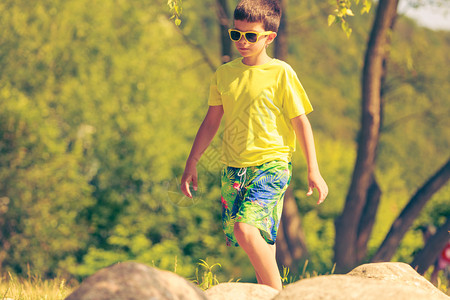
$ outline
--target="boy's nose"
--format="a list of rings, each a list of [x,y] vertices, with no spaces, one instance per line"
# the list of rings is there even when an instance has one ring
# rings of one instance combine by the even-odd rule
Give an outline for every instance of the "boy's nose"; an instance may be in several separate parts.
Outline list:
[[[237,40],[238,45],[239,44],[244,44],[242,45],[248,44],[248,43],[244,37],[243,34],[238,42]]]

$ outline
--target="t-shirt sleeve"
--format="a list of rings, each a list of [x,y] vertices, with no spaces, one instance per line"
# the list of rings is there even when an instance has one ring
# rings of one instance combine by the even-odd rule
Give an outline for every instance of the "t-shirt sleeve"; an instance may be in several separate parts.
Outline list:
[[[300,115],[310,113],[313,109],[311,104],[305,91],[296,74],[294,70],[290,68],[286,68],[286,73],[284,77],[284,107],[289,120]]]
[[[208,105],[211,106],[215,106],[222,105],[222,100],[221,95],[218,89],[217,80],[217,72],[215,72],[211,80],[210,87],[210,91],[208,101]]]

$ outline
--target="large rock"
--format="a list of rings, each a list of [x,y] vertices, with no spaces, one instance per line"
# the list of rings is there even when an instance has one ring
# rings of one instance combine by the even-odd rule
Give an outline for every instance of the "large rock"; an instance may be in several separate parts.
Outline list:
[[[124,262],[108,267],[97,272],[83,281],[79,288],[66,298],[66,300],[167,300],[176,300],[180,299],[193,300],[207,299],[205,293],[190,282],[183,278],[171,272],[161,270],[137,263],[133,262]]]
[[[279,291],[271,287],[265,285],[248,283],[236,283],[222,283],[212,287],[205,292],[210,300],[249,300],[253,299],[264,300],[270,300],[279,293]]]
[[[381,299],[406,300],[449,300],[450,298],[436,288],[408,265],[403,263],[376,263],[374,264],[366,264],[358,267],[345,275],[335,275],[321,276],[308,279],[304,279],[289,285],[274,298],[274,300],[291,300],[316,299],[350,300],[354,299],[375,300]]]

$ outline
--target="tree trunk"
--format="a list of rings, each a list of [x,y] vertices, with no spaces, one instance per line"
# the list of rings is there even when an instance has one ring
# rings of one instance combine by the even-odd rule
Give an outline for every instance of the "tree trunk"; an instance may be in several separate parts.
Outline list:
[[[337,272],[345,272],[351,269],[358,263],[357,248],[357,235],[360,221],[366,201],[367,193],[371,183],[373,174],[376,149],[378,140],[380,125],[380,99],[381,81],[383,74],[383,62],[387,48],[388,31],[396,16],[398,0],[380,0],[378,6],[366,52],[362,80],[362,105],[361,128],[358,141],[358,151],[351,184],[346,198],[346,202],[342,214],[336,221],[335,258]]]
[[[277,235],[276,246],[276,257],[277,263],[280,269],[283,266],[287,267],[291,267],[293,264],[293,260],[287,244],[286,239],[284,235],[284,229],[283,222],[280,221],[280,222]]]
[[[419,274],[423,275],[431,265],[438,259],[441,252],[444,247],[445,247],[449,240],[450,222],[450,218],[447,218],[445,223],[440,227],[434,235],[430,237],[425,246],[421,251],[416,254],[413,261],[411,265]]]
[[[378,208],[380,201],[381,191],[377,182],[374,176],[372,178],[372,182],[367,194],[367,201],[362,214],[358,228],[357,237],[357,259],[358,263],[364,260],[367,254],[367,245],[370,238],[375,221]]]
[[[430,178],[414,195],[393,224],[382,244],[372,259],[372,262],[388,261],[391,259],[402,239],[427,202],[440,188],[446,184],[450,177],[450,160],[448,160],[445,165]]]
[[[382,192],[376,180],[374,172],[372,170],[372,178],[370,186],[367,192],[366,203],[359,223],[357,235],[357,262],[358,264],[364,261],[367,255],[367,246],[374,226]],[[385,84],[387,73],[387,68],[389,56],[389,52],[387,51],[384,56],[382,67],[382,72],[380,90],[380,122],[379,128],[380,128],[378,136],[379,137],[381,133],[381,129],[383,125],[384,107],[383,99],[385,92]],[[397,17],[393,17],[389,30],[393,31]],[[387,34],[387,44],[391,44],[391,35]],[[378,145],[379,138],[375,141]],[[376,156],[375,158],[374,165],[376,162]]]
[[[228,30],[231,27],[230,20],[228,13],[228,9],[227,0],[217,0],[217,14],[220,26],[221,46],[221,59],[222,63],[226,63],[231,61],[232,54],[231,52],[232,46],[231,41],[229,37]]]
[[[372,170],[372,178],[370,186],[367,192],[366,203],[359,223],[357,235],[357,263],[359,264],[365,260],[367,256],[367,246],[374,226],[382,192],[376,180],[374,172]],[[375,142],[378,144],[381,133],[381,129],[383,126],[384,106],[384,102],[383,98],[386,90],[385,85],[389,55],[389,51],[386,51],[382,63],[382,75],[380,81],[380,112],[379,131],[378,138]],[[393,17],[390,26],[390,30],[393,31],[397,17]],[[386,42],[389,46],[391,42],[391,35],[387,34]],[[376,162],[376,156],[375,158],[374,165]]]
[[[283,265],[287,267],[298,266],[300,262],[308,256],[308,253],[305,241],[305,236],[301,224],[301,219],[299,213],[297,204],[291,187],[289,187],[285,193],[283,210],[281,219],[282,227],[281,225],[282,235],[277,237],[277,253],[277,257],[281,265]]]
[[[282,12],[283,12],[281,17],[280,24],[277,35],[277,37],[275,40],[274,56],[279,59],[285,61],[287,60],[288,52],[287,30],[286,11],[287,4],[287,0],[281,0],[279,1]]]

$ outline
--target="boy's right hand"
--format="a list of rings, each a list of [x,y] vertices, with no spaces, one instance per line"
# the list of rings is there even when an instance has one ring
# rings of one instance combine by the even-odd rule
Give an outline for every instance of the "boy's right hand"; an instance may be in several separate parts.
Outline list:
[[[195,192],[198,188],[197,179],[197,174],[196,165],[192,163],[192,164],[187,163],[181,180],[181,189],[184,195],[190,198],[192,198],[192,194],[190,188],[190,184],[192,181],[192,186]]]

